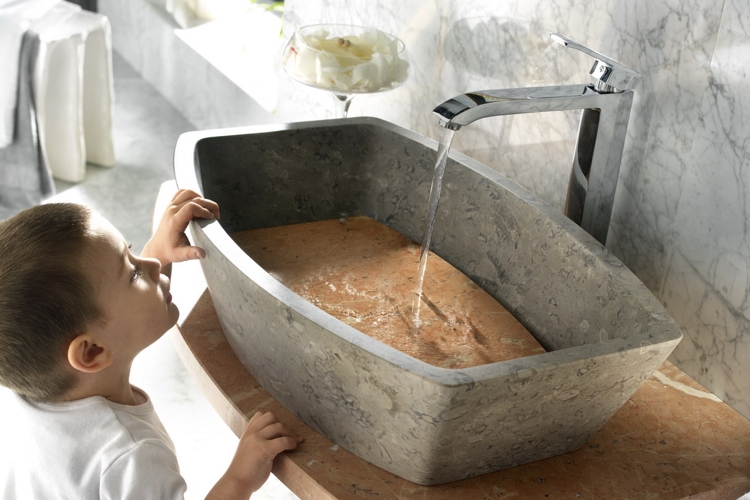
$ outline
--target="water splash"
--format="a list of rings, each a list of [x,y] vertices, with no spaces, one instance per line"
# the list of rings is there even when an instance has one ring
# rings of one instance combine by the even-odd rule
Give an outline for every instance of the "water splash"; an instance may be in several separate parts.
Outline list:
[[[420,254],[418,270],[417,283],[415,289],[416,298],[412,309],[414,313],[414,323],[415,327],[419,327],[421,323],[420,318],[420,312],[421,302],[424,280],[432,235],[444,173],[450,147],[455,131],[442,127],[441,129],[438,152],[430,192],[423,239]]]

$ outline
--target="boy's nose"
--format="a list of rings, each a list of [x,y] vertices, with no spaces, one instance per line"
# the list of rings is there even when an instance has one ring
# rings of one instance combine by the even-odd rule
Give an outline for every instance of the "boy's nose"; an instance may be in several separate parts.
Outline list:
[[[161,264],[159,260],[151,258],[146,258],[148,259],[144,259],[144,265],[146,265],[150,277],[152,281],[158,282],[160,278]]]

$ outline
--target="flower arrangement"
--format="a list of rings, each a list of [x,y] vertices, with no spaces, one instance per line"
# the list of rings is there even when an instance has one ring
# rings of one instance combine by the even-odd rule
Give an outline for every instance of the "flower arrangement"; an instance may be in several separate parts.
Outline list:
[[[408,73],[408,63],[403,56],[403,43],[397,38],[374,28],[349,27],[353,34],[334,33],[326,26],[313,26],[299,29],[290,41],[282,63],[284,68],[293,78],[312,86],[345,93],[369,93],[391,89],[403,83]]]

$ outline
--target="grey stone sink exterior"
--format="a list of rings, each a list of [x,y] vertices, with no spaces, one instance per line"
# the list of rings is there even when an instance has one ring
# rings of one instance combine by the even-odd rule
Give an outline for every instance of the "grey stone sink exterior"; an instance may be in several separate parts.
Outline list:
[[[433,367],[376,341],[318,309],[276,281],[232,242],[228,232],[336,218],[343,214],[369,216],[420,242],[437,145],[434,141],[379,119],[361,118],[183,133],[175,150],[175,174],[179,187],[198,190],[221,205],[221,222],[191,223],[193,241],[208,252],[202,268],[226,337],[249,372],[287,409],[336,443],[377,466],[418,484],[440,484],[575,451],[616,412],[672,351],[681,339],[681,331],[646,287],[606,249],[553,208],[495,171],[454,151],[447,166],[431,249],[463,272],[511,311],[549,352],[544,354],[460,370]]]

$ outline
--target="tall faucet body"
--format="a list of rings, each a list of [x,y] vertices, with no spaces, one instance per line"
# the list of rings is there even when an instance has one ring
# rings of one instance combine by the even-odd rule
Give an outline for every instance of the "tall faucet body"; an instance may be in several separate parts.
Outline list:
[[[565,214],[604,245],[606,241],[633,97],[633,91],[601,93],[591,84],[478,91],[457,96],[439,105],[434,111],[440,117],[442,126],[455,130],[487,117],[531,113],[583,109],[574,155],[565,206]]]
[[[606,242],[633,98],[632,90],[641,78],[640,74],[618,62],[560,35],[550,34],[554,41],[585,53],[595,58],[595,62],[589,73],[597,80],[595,84],[536,87],[479,91],[459,95],[437,106],[433,112],[439,117],[441,126],[455,130],[487,117],[496,116],[582,109],[582,113],[565,204],[565,214],[604,245]]]

